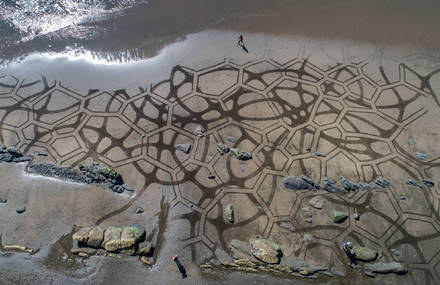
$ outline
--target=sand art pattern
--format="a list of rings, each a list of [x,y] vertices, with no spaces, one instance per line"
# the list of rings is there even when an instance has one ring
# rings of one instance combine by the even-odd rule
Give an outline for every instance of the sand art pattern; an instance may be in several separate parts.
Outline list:
[[[422,76],[403,64],[398,66],[397,77],[388,76],[380,66],[371,66],[370,61],[343,64],[324,70],[303,59],[295,59],[282,65],[270,59],[240,65],[228,61],[200,70],[194,70],[180,66],[174,67],[169,78],[131,95],[123,90],[112,92],[91,89],[88,94],[79,94],[63,86],[62,82],[49,83],[44,77],[32,82],[7,75],[0,78],[0,95],[1,141],[8,145],[17,145],[25,154],[43,150],[49,154],[48,159],[62,165],[77,165],[88,158],[113,167],[121,173],[144,178],[142,187],[135,187],[136,195],[130,203],[146,191],[162,191],[156,185],[171,185],[175,192],[169,195],[170,207],[180,208],[179,218],[191,229],[182,238],[193,253],[193,260],[200,263],[211,258],[218,247],[226,249],[229,239],[240,239],[235,229],[239,228],[243,239],[257,234],[292,245],[282,251],[310,260],[330,260],[330,266],[345,266],[346,261],[339,244],[348,239],[380,249],[386,260],[408,263],[410,274],[421,274],[426,282],[440,283],[440,254],[437,245],[440,241],[439,186],[429,188],[420,181],[430,177],[437,185],[440,180],[440,155],[418,144],[418,128],[434,125],[440,105],[430,85],[430,75]],[[333,207],[350,213],[350,218],[343,224],[327,223],[330,208],[315,212],[313,223],[305,223],[306,216],[302,210],[317,193],[309,191],[291,191],[283,187],[282,178],[288,175],[305,175],[320,183],[326,177],[336,180],[342,175],[356,182],[370,182],[380,175],[392,181],[392,187],[384,191],[358,191],[340,195],[319,192]],[[221,155],[216,149],[218,142],[250,151],[254,157],[248,161],[241,161],[229,154]],[[227,225],[223,220],[223,208],[233,202],[236,208],[236,223]],[[191,144],[190,154],[176,150],[177,144]],[[303,238],[305,233],[313,234],[315,241],[306,243]],[[409,178],[420,183],[420,187],[404,183]],[[360,221],[352,217],[354,212],[361,214]],[[395,255],[391,250],[397,248],[402,253]],[[116,212],[107,215],[96,223],[101,222]]]

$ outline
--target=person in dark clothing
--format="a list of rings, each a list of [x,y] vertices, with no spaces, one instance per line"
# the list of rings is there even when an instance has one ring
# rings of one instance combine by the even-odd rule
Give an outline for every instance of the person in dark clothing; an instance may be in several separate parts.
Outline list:
[[[240,46],[244,46],[243,37],[241,34],[239,37],[238,45]]]
[[[356,261],[355,257],[351,250],[353,246],[351,242],[344,242],[342,248],[349,258],[350,260],[350,265],[354,264],[355,265],[357,264]]]
[[[182,277],[184,280],[187,276],[185,267],[182,265],[181,264],[179,260],[177,255],[174,255],[173,254],[172,259],[176,264],[177,265],[179,270],[182,275]]]

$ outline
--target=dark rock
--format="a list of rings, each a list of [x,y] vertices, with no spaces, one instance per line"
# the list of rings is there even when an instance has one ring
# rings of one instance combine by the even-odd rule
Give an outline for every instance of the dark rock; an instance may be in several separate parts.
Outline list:
[[[209,174],[208,179],[213,180],[217,177],[214,175],[210,175]]]
[[[295,232],[294,228],[293,227],[290,223],[282,222],[278,225],[282,228],[287,230],[291,232]]]
[[[7,149],[5,145],[4,144],[0,144],[0,151],[1,153],[6,152],[6,148]]]
[[[323,180],[323,182],[322,189],[327,191],[331,193],[336,193],[341,191],[339,187],[338,186],[336,181],[325,177]]]
[[[396,262],[391,262],[387,263],[383,262],[378,262],[376,263],[368,263],[364,265],[364,271],[367,272],[379,273],[383,274],[392,273],[399,274],[403,274],[407,273],[407,269],[403,264]]]
[[[220,154],[221,155],[225,155],[223,154],[229,153],[230,149],[231,148],[227,145],[222,143],[217,143],[217,150]]]
[[[176,149],[185,153],[185,154],[189,154],[191,150],[192,146],[191,144],[178,144],[176,147]]]
[[[422,187],[421,184],[416,181],[412,179],[408,178],[406,181],[406,184],[409,185],[410,185],[420,188]]]
[[[301,178],[303,180],[307,183],[311,185],[312,187],[316,189],[320,189],[320,187],[319,183],[318,183],[314,181],[310,178],[306,176],[302,175]]]
[[[343,186],[346,191],[356,191],[360,189],[359,185],[345,178],[346,177],[341,176],[340,179]]]
[[[359,183],[358,185],[360,189],[365,190],[373,190],[377,188],[378,186],[376,184],[372,183],[373,184],[365,183]]]
[[[24,206],[19,206],[16,208],[16,212],[19,214],[24,213],[26,211],[26,207]]]
[[[401,200],[407,200],[407,197],[403,195],[402,195],[398,198]]]
[[[232,204],[229,204],[225,207],[224,212],[224,217],[226,221],[230,223],[234,223],[235,219],[235,213],[234,208]]]
[[[335,209],[332,213],[332,219],[334,223],[341,223],[345,221],[348,217],[349,216],[345,213],[341,211],[337,211]]]
[[[311,148],[310,147],[306,147],[305,151],[306,150],[308,152],[312,151],[311,150]]]
[[[0,162],[12,162],[14,158],[14,156],[12,154],[8,153],[0,153]]]
[[[241,149],[235,148],[231,148],[230,150],[231,152],[237,159],[246,161],[247,160],[252,159],[252,154],[249,152]]]
[[[145,212],[144,211],[143,208],[139,207],[137,207],[135,211],[136,214],[140,214]]]
[[[231,143],[235,143],[235,139],[234,138],[229,136],[228,138],[227,136],[227,140]]]
[[[279,245],[274,242],[264,238],[254,238],[250,240],[251,250],[252,255],[258,259],[266,263],[273,264],[279,263],[280,262],[281,250],[279,246]]]
[[[326,155],[322,153],[317,151],[316,153],[315,151],[315,155],[319,157],[326,157]]]
[[[7,152],[15,157],[22,157],[23,155],[21,151],[16,147],[14,146],[9,146],[11,147],[7,147],[6,150]]]
[[[422,179],[423,184],[428,187],[434,187],[435,185],[434,181],[432,179],[426,178],[424,179]]]
[[[133,192],[134,190],[132,188],[125,184],[122,184],[121,187],[126,191]]]
[[[395,249],[391,249],[391,253],[396,256],[400,256],[401,254],[399,250]]]
[[[285,188],[295,190],[310,190],[314,188],[304,180],[292,175],[292,176],[285,177],[282,181],[285,187]]]
[[[89,181],[85,175],[78,170],[72,167],[68,167],[58,166],[49,162],[42,162],[31,165],[29,168],[35,173],[45,176],[53,177],[57,177],[80,183],[87,183]]]
[[[48,154],[46,152],[38,151],[33,152],[36,154],[34,155],[41,156],[48,156]]]
[[[151,242],[150,242],[145,241],[138,244],[138,249],[137,254],[141,256],[152,256],[154,251],[154,248]]]
[[[7,203],[7,198],[0,197],[0,203]]]
[[[360,215],[358,213],[354,213],[353,216],[355,220],[359,220],[360,219]]]
[[[307,217],[304,221],[307,223],[308,223],[312,224],[313,220],[310,216],[308,219]]]

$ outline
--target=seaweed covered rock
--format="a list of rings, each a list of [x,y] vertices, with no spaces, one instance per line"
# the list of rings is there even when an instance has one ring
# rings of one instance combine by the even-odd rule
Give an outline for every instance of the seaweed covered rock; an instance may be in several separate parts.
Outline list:
[[[348,217],[348,216],[345,212],[334,210],[332,213],[332,219],[334,223],[341,223],[345,221]]]
[[[234,223],[235,219],[235,213],[234,208],[232,204],[229,204],[225,207],[224,212],[224,217],[226,221],[230,223]]]
[[[354,246],[351,251],[356,259],[358,260],[367,262],[375,260],[377,256],[377,252],[367,247],[359,246]]]
[[[98,226],[94,227],[89,227],[83,228],[81,229],[72,236],[73,240],[75,240],[88,246],[94,248],[99,248],[104,238],[104,234],[105,228]]]

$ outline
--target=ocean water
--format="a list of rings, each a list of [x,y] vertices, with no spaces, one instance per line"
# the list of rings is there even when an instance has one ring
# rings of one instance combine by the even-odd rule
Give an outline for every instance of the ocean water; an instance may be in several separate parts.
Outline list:
[[[134,7],[139,4],[148,2],[145,0],[0,0],[0,46],[15,44],[31,40],[38,36],[49,34],[73,25],[93,23],[122,16],[126,10]]]

